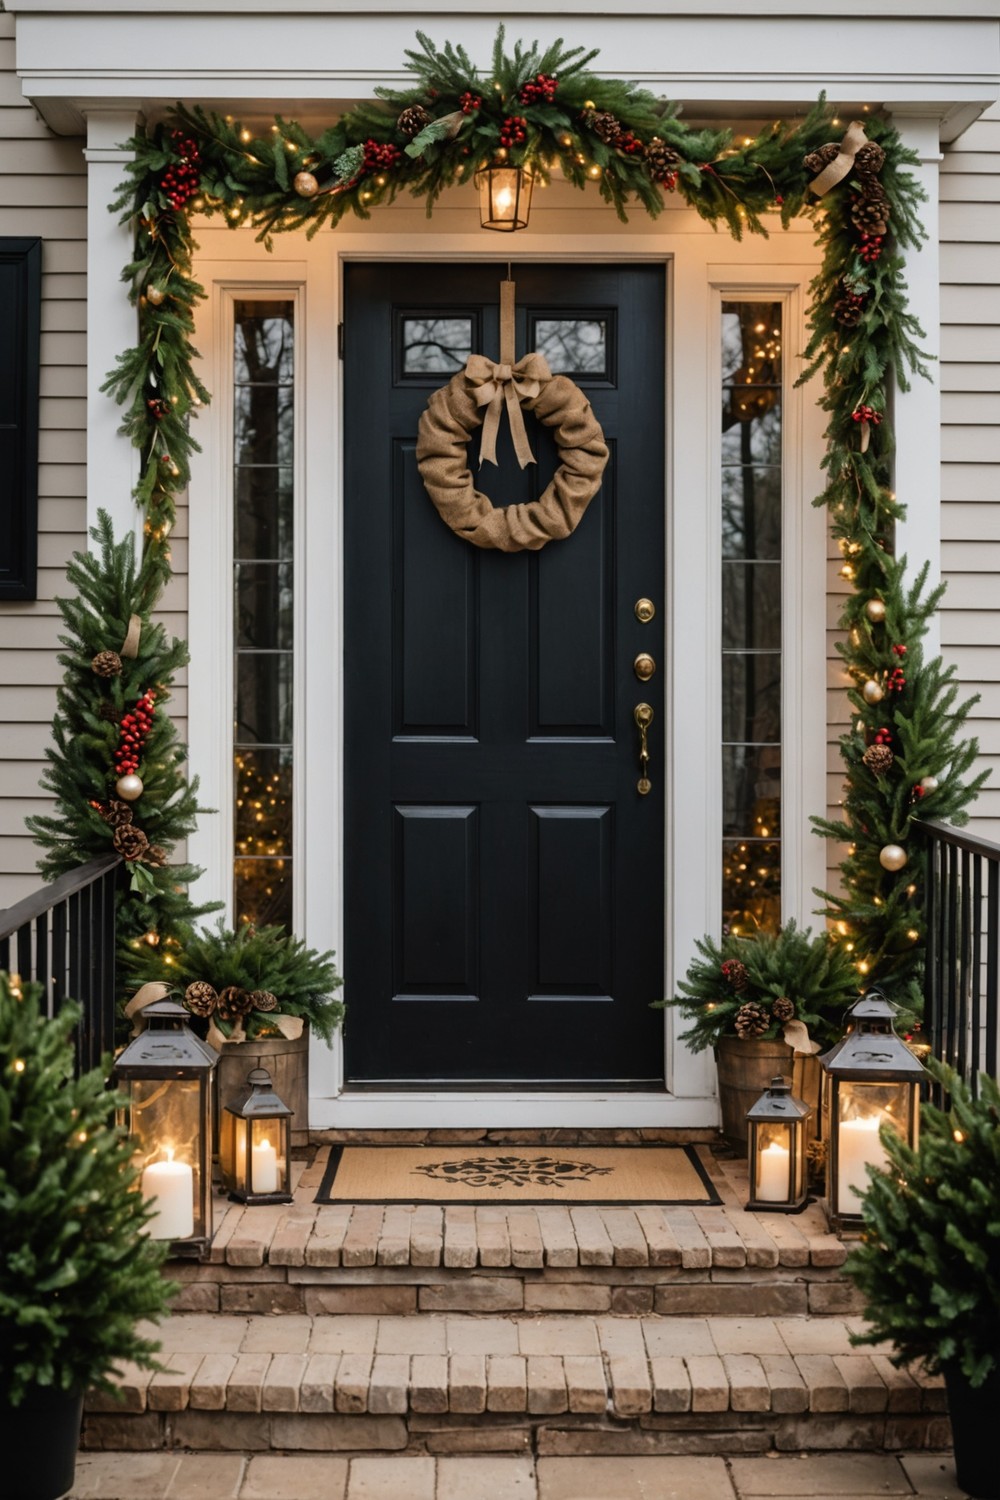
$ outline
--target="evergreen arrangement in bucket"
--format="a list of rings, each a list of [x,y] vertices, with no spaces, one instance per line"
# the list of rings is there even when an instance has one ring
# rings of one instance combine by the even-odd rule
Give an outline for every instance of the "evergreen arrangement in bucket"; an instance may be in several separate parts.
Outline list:
[[[143,1232],[151,1212],[139,1191],[129,1140],[115,1122],[116,1095],[108,1091],[100,1068],[74,1079],[73,1031],[80,1019],[80,1007],[69,1002],[50,1020],[39,1009],[41,988],[0,972],[0,1291],[0,1448],[4,1464],[3,1493],[13,1500],[49,1500],[71,1486],[84,1392],[89,1388],[114,1389],[112,1378],[123,1359],[155,1369],[158,1345],[137,1328],[140,1320],[158,1319],[174,1289],[160,1274],[167,1247]]]

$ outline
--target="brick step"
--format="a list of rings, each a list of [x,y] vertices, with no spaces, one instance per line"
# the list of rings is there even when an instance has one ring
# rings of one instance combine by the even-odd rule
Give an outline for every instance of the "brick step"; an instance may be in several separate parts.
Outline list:
[[[588,1313],[738,1315],[840,1314],[857,1311],[857,1301],[841,1270],[847,1251],[843,1242],[828,1232],[825,1215],[815,1203],[797,1216],[747,1213],[746,1162],[718,1160],[703,1147],[703,1159],[723,1202],[718,1207],[479,1207],[416,1205],[317,1205],[313,1200],[325,1166],[325,1150],[309,1165],[298,1163],[294,1203],[287,1207],[241,1207],[217,1199],[217,1232],[206,1264],[172,1263],[168,1272],[183,1285],[174,1309],[187,1312],[396,1314],[451,1311],[506,1312],[557,1310]]]
[[[397,1316],[244,1317],[179,1315],[169,1318],[161,1330],[165,1373],[123,1371],[119,1402],[96,1393],[87,1401],[84,1447],[123,1450],[174,1448],[243,1451],[534,1452],[540,1454],[737,1453],[841,1448],[947,1447],[949,1436],[942,1381],[895,1370],[884,1351],[864,1352],[849,1342],[860,1321],[830,1318],[688,1318]]]

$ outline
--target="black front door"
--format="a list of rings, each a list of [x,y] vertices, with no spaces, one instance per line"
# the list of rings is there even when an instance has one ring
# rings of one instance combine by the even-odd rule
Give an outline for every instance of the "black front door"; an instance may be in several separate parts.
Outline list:
[[[347,268],[345,334],[345,882],[346,1066],[348,1083],[663,1087],[662,1020],[648,1005],[663,994],[664,832],[664,276],[662,266],[517,265],[517,356],[536,349],[587,392],[611,449],[601,488],[573,535],[532,554],[477,550],[446,527],[423,488],[414,456],[418,420],[428,398],[474,352],[498,358],[499,268],[495,265],[368,263]],[[558,460],[550,433],[528,413],[525,424],[538,464],[519,471],[503,417],[497,469],[478,465],[478,433],[468,448],[475,482],[497,505],[529,500],[549,482]],[[640,702],[651,705],[649,794],[639,795],[639,733],[633,713]],[[654,656],[658,670],[643,683],[632,666],[640,651]],[[654,619],[639,619],[638,600],[652,600]]]

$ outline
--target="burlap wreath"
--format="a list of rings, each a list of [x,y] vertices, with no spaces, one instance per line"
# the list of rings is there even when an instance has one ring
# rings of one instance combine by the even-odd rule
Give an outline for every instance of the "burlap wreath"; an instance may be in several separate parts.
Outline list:
[[[455,375],[447,385],[433,393],[419,423],[416,455],[423,483],[441,517],[457,535],[479,547],[510,552],[541,549],[548,541],[567,538],[575,529],[600,485],[609,454],[600,426],[584,393],[567,376],[552,376],[541,355],[529,355],[509,369],[514,388],[537,387],[536,394],[518,394],[520,407],[533,413],[554,432],[561,462],[550,484],[537,500],[495,509],[488,497],[475,489],[468,463],[467,447],[471,434],[483,423],[488,406],[477,404],[476,389],[466,369]]]

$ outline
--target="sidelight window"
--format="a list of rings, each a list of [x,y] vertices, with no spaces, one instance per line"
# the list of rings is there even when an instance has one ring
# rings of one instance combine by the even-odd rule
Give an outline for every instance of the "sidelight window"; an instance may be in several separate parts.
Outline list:
[[[293,521],[294,324],[292,300],[235,302],[234,387],[234,775],[234,909],[237,922],[292,924],[293,591]]]
[[[781,920],[782,624],[782,303],[726,300],[722,304],[721,481],[722,527],[722,671],[723,921],[729,931],[776,930]]]

